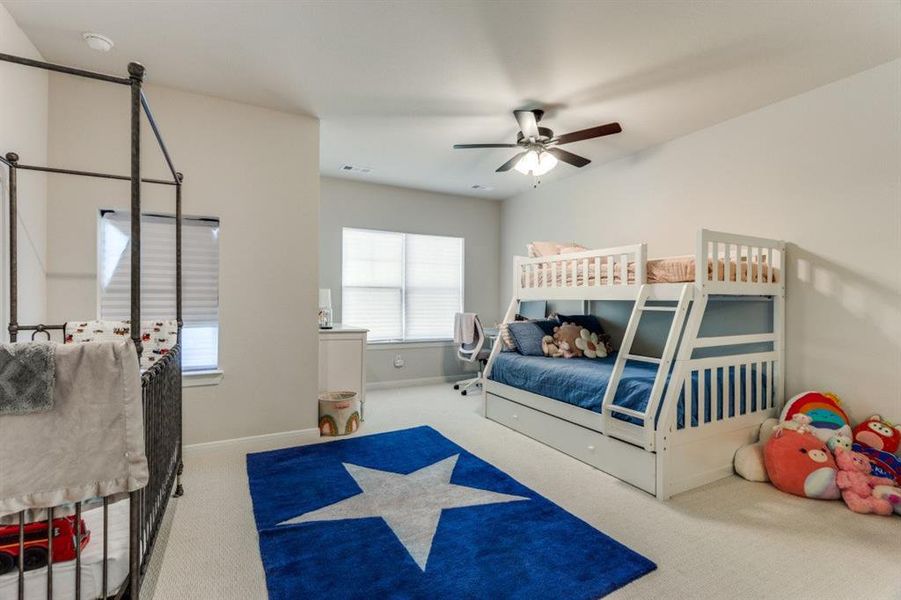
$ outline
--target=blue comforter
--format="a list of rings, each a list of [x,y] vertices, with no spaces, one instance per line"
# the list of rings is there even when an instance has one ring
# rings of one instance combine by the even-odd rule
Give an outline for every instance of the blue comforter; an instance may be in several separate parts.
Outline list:
[[[615,361],[615,354],[602,359],[575,358],[569,359],[529,356],[525,356],[515,352],[503,352],[496,357],[490,376],[491,380],[597,412],[601,412],[601,405]],[[639,411],[646,409],[658,365],[636,361],[627,361],[624,371],[613,402],[617,405]],[[722,419],[724,408],[721,402],[711,408],[712,386],[722,387],[723,369],[718,369],[716,378],[709,376],[704,378],[707,421]],[[725,409],[730,417],[735,415],[736,407],[740,413],[745,413],[745,369],[740,369],[739,404],[735,407],[734,392],[730,385],[729,401]],[[692,425],[698,425],[698,379],[696,374],[692,381],[692,397],[690,401]],[[681,393],[677,408],[677,428],[684,428],[685,400]],[[614,412],[615,418],[641,425],[641,420]],[[756,397],[756,371],[752,371],[752,398]],[[734,378],[735,374],[734,368],[730,368],[730,376]],[[766,396],[766,379],[762,377]]]

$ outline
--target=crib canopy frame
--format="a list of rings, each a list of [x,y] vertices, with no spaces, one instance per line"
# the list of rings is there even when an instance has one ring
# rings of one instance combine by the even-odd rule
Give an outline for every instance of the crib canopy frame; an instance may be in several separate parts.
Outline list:
[[[0,161],[8,167],[9,219],[9,340],[16,343],[20,332],[31,332],[31,339],[41,332],[49,338],[51,330],[64,332],[65,324],[23,324],[18,322],[18,172],[28,171],[130,182],[131,242],[130,316],[131,324],[130,333],[140,361],[143,350],[141,324],[141,185],[146,184],[171,186],[175,187],[176,265],[176,316],[178,327],[178,343],[170,355],[159,361],[141,377],[145,420],[145,439],[149,449],[163,441],[176,445],[172,456],[147,454],[152,476],[158,472],[158,484],[146,494],[144,489],[129,493],[129,574],[114,597],[138,599],[143,578],[161,522],[169,492],[174,488],[176,498],[182,494],[181,377],[180,345],[183,325],[182,224],[182,194],[183,174],[176,169],[143,89],[145,69],[140,63],[132,62],[127,65],[127,78],[1,53],[1,61],[130,88],[130,175],[125,175],[21,163],[20,156],[11,151],[0,157]],[[142,150],[141,115],[146,117],[172,179],[145,178],[141,172],[141,154]],[[80,547],[77,551],[75,598],[81,599]],[[19,566],[18,598],[24,598],[24,563],[20,557]],[[53,588],[52,551],[47,570],[47,594],[52,599]],[[24,546],[24,512],[19,517],[20,551]],[[107,562],[103,562],[103,596],[107,594]],[[54,515],[52,507],[49,511],[48,532]],[[173,432],[164,423],[176,421]],[[76,514],[81,515],[81,502],[76,504]],[[106,531],[104,527],[104,557],[106,553]],[[104,499],[104,522],[108,502]]]

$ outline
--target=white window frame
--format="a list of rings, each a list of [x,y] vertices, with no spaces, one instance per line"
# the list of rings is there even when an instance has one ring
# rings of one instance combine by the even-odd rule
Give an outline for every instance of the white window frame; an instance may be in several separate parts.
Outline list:
[[[216,385],[220,383],[224,376],[221,360],[222,355],[221,324],[221,314],[217,319],[217,326],[218,332],[216,350],[217,366],[183,370],[183,387],[192,387]],[[103,289],[101,278],[103,263],[102,253],[103,215],[109,212],[128,212],[128,209],[100,209],[97,214],[96,259],[96,313],[98,321],[103,319],[101,310]],[[183,219],[205,220],[216,221],[221,229],[221,220],[217,217],[205,216],[183,215]],[[176,218],[175,214],[152,212],[142,212],[142,217]],[[218,290],[221,295],[221,272],[218,282]],[[220,248],[220,261],[221,259],[221,246]],[[179,343],[183,343],[180,338]]]
[[[461,243],[460,278],[460,304],[456,312],[464,311],[466,289],[465,284],[466,258],[466,240],[464,236],[383,229],[345,226],[342,230],[341,249],[341,286],[342,320],[343,322],[344,296],[344,232],[348,230],[365,231],[406,236],[413,235],[459,239]],[[453,342],[453,333],[448,337],[406,339],[406,243],[403,244],[401,298],[401,327],[402,335],[401,339],[368,340],[367,345],[378,346],[387,348],[405,346],[433,347],[447,345]]]

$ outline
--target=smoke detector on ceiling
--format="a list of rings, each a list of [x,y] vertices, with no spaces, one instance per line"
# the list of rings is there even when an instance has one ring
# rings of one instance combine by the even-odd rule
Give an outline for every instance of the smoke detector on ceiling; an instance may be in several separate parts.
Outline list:
[[[82,34],[84,40],[91,49],[101,52],[108,52],[113,48],[114,44],[112,40],[105,36],[97,33],[90,32],[86,32]]]

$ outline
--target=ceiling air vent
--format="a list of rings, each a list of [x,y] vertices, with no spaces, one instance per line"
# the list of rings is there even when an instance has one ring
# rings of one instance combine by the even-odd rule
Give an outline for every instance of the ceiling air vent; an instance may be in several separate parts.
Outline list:
[[[370,167],[360,167],[346,164],[341,167],[341,171],[347,172],[351,172],[359,174],[366,175],[371,174],[374,170]]]
[[[494,189],[493,187],[479,184],[473,184],[472,186],[471,184],[471,189],[478,191],[490,191]]]

